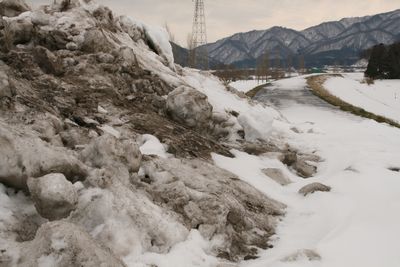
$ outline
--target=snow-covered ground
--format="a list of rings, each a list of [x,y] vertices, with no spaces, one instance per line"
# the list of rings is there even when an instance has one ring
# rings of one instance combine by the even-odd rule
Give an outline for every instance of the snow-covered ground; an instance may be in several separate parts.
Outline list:
[[[344,74],[343,77],[334,77],[330,78],[325,82],[324,87],[332,94],[338,97],[344,101],[355,106],[362,108],[372,113],[400,122],[400,80],[378,80],[373,84],[369,85],[361,82],[364,78],[362,73],[354,73],[352,74]]]
[[[256,87],[265,83],[260,81],[254,80],[240,80],[228,84],[237,90],[246,93]]]
[[[256,157],[240,152],[235,152],[236,157],[232,159],[217,155],[213,157],[217,165],[226,168],[268,195],[288,205],[287,214],[278,228],[273,248],[262,253],[259,259],[242,263],[241,267],[276,267],[285,266],[308,267],[352,267],[356,266],[371,267],[381,266],[396,267],[400,265],[400,228],[400,173],[389,170],[389,168],[400,167],[400,130],[374,121],[362,118],[331,108],[297,103],[291,99],[293,105],[284,105],[280,111],[292,123],[302,126],[299,134],[286,134],[290,144],[306,151],[315,151],[324,161],[320,164],[317,175],[310,179],[302,179],[294,176],[290,177],[295,183],[282,187],[264,175],[260,170],[267,167],[284,168],[280,162],[264,157]],[[315,193],[306,197],[301,196],[297,192],[301,187],[312,182],[321,182],[332,187],[332,191],[328,193]],[[281,259],[305,249],[313,250],[321,256],[321,260],[310,261],[306,256],[301,255],[292,262],[285,262]],[[280,80],[274,89],[302,90],[306,82],[302,77],[283,81],[287,87],[283,88]]]

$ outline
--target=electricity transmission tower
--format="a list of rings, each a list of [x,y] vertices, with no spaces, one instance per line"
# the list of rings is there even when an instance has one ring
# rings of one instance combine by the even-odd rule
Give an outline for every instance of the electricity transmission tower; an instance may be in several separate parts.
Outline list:
[[[204,0],[193,0],[195,3],[195,8],[193,21],[192,32],[192,45],[193,49],[192,54],[193,59],[192,66],[197,68],[206,70],[209,68],[208,55],[208,50],[206,46],[207,42],[207,34],[204,7]]]

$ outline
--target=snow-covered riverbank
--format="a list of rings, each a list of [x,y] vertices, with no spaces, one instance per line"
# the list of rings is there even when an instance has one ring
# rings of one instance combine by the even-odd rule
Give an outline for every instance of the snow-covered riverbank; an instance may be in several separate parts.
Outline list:
[[[350,74],[344,74],[343,77],[331,77],[324,83],[324,87],[332,94],[338,97],[342,100],[354,106],[362,108],[369,112],[382,116],[395,121],[400,122],[400,80],[377,80],[372,84],[368,85],[364,80],[364,75],[361,73],[354,73]]]
[[[367,119],[361,118],[332,108],[297,102],[290,98],[291,105],[284,105],[280,110],[287,119],[298,126],[298,133],[289,139],[292,145],[315,151],[323,160],[319,167],[317,176],[306,180],[295,179],[293,184],[283,187],[273,184],[265,180],[258,170],[269,164],[270,159],[257,158],[241,154],[235,159],[231,160],[216,156],[217,165],[223,166],[277,199],[288,205],[287,215],[279,225],[273,249],[264,252],[261,258],[250,262],[245,262],[240,266],[261,267],[293,266],[300,267],[312,266],[337,267],[351,267],[355,266],[372,267],[378,266],[395,267],[400,264],[400,256],[398,252],[400,236],[400,216],[397,212],[400,208],[400,173],[395,171],[400,165],[400,131],[396,128]],[[331,193],[315,193],[305,198],[299,196],[296,191],[307,182],[321,182],[332,187]],[[286,87],[281,90],[303,90],[298,84],[305,84],[297,77],[293,82],[286,81],[290,88]],[[304,252],[293,261],[286,262],[280,261],[295,250]],[[303,250],[311,250],[321,256],[320,260],[309,255],[310,253]],[[248,166],[246,171],[236,166]]]

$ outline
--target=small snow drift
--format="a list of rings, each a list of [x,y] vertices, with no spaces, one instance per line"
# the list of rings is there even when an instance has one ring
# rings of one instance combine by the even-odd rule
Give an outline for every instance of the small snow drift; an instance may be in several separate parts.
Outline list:
[[[261,114],[257,112],[250,112],[239,115],[238,120],[239,124],[243,127],[245,134],[245,139],[248,141],[253,142],[261,140],[265,140],[265,138],[268,138],[269,134],[272,129],[272,126],[274,118],[267,113]]]

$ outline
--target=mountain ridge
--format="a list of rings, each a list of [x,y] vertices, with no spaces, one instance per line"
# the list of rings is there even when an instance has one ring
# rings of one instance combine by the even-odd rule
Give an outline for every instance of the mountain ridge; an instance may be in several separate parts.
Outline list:
[[[308,66],[316,66],[336,64],[338,63],[346,65],[352,64],[358,60],[358,56],[361,51],[379,43],[390,44],[400,39],[400,9],[373,15],[369,15],[361,17],[356,17],[344,18],[337,21],[331,21],[325,22],[312,26],[300,31],[280,26],[275,26],[265,30],[255,30],[237,33],[206,45],[211,58],[224,64],[234,65],[238,67],[254,67],[259,59],[267,52],[270,58],[283,60],[295,57],[304,56]]]

